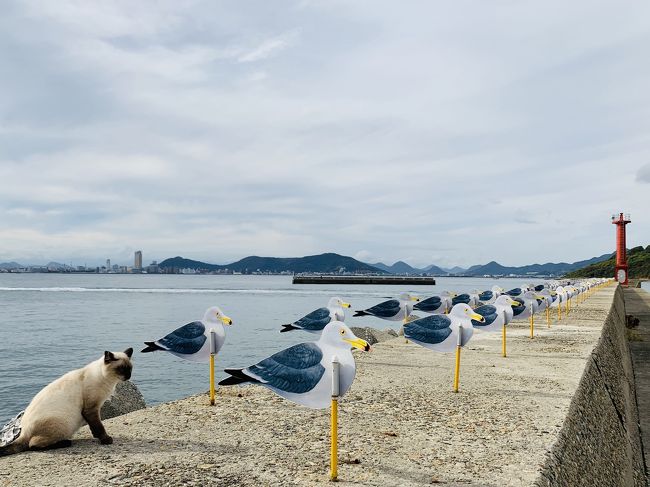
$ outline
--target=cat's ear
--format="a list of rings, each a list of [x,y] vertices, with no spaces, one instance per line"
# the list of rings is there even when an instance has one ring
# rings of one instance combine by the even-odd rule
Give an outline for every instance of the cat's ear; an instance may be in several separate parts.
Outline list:
[[[133,352],[133,348],[130,347],[123,351],[130,359],[132,356]]]
[[[106,363],[106,364],[116,360],[116,359],[113,353],[109,351],[105,351],[104,354],[104,363]]]

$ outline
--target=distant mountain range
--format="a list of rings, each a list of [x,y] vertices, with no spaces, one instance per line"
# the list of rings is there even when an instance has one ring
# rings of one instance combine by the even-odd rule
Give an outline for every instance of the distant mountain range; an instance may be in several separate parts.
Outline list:
[[[571,263],[555,263],[537,264],[515,267],[504,266],[495,261],[482,265],[475,265],[465,269],[458,267],[446,269],[433,265],[422,268],[416,268],[402,261],[389,265],[382,263],[368,264],[347,256],[331,253],[292,258],[285,258],[250,256],[229,264],[224,265],[207,263],[178,256],[160,261],[159,268],[164,271],[175,272],[185,269],[190,269],[200,272],[229,272],[252,273],[256,272],[269,273],[337,273],[418,275],[425,274],[437,276],[455,275],[466,276],[506,276],[511,274],[518,275],[552,275],[559,276],[596,264],[606,261],[613,255],[609,253],[589,259]],[[0,263],[0,270],[6,271],[26,267],[16,262]],[[45,266],[52,270],[72,269],[64,264],[51,262]]]
[[[403,261],[399,261],[389,266],[383,263],[379,263],[369,264],[372,266],[392,274],[406,274],[410,275],[425,274],[446,275],[448,272],[439,267],[432,265],[421,269],[413,267]]]
[[[383,274],[385,271],[359,261],[353,258],[333,253],[293,258],[282,258],[251,256],[232,263],[224,265],[210,264],[177,256],[160,262],[159,267],[163,269],[190,269],[211,272],[221,270],[229,270],[235,272],[249,273],[253,272],[276,273],[284,272],[303,273],[332,273],[345,272],[350,273]]]
[[[513,274],[518,275],[531,275],[535,274],[544,275],[562,275],[576,270],[592,264],[604,261],[610,258],[612,254],[608,253],[603,255],[586,260],[570,263],[563,262],[559,263],[536,264],[521,266],[504,266],[494,261],[488,263],[483,265],[475,265],[465,269],[458,267],[454,267],[449,269],[445,269],[432,265],[422,269],[414,268],[401,260],[390,266],[382,263],[370,264],[392,274],[421,274],[425,273],[440,276],[448,275],[449,274],[467,276],[481,276],[485,275],[498,276]]]

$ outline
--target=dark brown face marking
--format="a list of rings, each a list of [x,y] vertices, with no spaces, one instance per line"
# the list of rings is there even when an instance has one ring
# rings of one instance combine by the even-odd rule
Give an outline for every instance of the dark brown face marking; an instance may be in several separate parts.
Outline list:
[[[132,365],[129,363],[123,363],[114,368],[116,369],[115,370],[116,374],[123,378],[123,380],[129,380],[131,376],[132,370]]]

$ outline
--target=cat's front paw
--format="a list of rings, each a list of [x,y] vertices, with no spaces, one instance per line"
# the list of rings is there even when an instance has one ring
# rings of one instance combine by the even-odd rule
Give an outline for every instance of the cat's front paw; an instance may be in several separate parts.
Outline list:
[[[100,443],[104,445],[112,444],[113,443],[113,439],[111,436],[107,435],[101,438],[100,439]]]

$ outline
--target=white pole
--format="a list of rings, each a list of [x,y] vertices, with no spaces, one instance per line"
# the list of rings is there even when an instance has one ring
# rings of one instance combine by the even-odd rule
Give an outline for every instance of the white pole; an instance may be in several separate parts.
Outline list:
[[[340,393],[340,364],[338,359],[335,355],[332,359],[332,384],[331,407],[331,441],[330,464],[330,480],[337,481],[338,477],[338,400]]]

